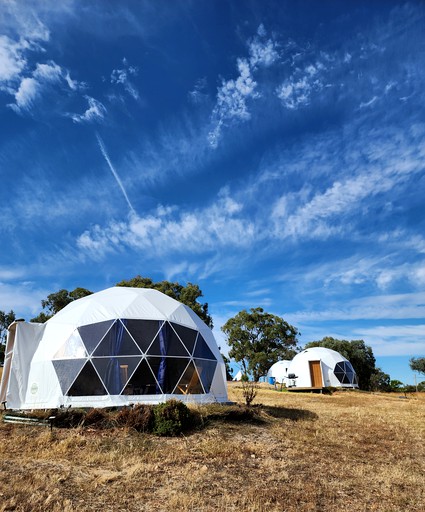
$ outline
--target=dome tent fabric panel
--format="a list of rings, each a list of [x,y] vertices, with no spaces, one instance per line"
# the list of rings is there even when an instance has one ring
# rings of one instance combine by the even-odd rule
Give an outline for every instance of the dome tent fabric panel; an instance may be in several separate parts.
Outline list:
[[[206,402],[227,400],[224,364],[211,331],[188,307],[155,290],[116,287],[76,300],[44,324],[44,333],[29,367],[28,378],[37,392],[29,393],[27,388],[25,403],[20,408],[44,408],[61,406],[94,407],[121,405],[138,402],[157,403],[176,395],[180,400]]]

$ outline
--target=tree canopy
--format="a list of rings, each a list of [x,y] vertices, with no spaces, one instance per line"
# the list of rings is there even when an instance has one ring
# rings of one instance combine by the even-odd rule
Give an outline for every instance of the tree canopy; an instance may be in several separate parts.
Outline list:
[[[414,371],[416,371],[425,375],[425,357],[412,357],[409,362],[410,368]]]
[[[47,299],[41,301],[42,307],[45,311],[43,311],[30,321],[43,323],[66,306],[73,301],[92,294],[93,292],[81,287],[76,287],[72,292],[65,289],[62,289],[57,292],[48,295]]]
[[[251,373],[256,382],[261,376],[266,374],[269,368],[280,359],[292,359],[296,353],[298,330],[280,317],[265,312],[261,307],[241,311],[234,317],[229,319],[221,329],[227,337],[227,342],[230,348],[229,357],[240,363],[245,374]]]
[[[208,303],[201,303],[197,300],[204,296],[198,285],[189,283],[185,286],[175,282],[163,281],[155,282],[150,278],[142,277],[138,275],[132,279],[120,281],[116,286],[143,288],[150,288],[155,289],[171,297],[188,306],[211,328],[213,327],[213,321],[208,311]]]
[[[13,310],[12,309],[9,313],[3,312],[5,311],[0,311],[0,343],[3,344],[6,342],[7,335],[7,331],[8,327],[12,322],[16,320],[16,316]]]
[[[374,391],[382,391],[386,392],[390,390],[390,381],[391,383],[390,375],[384,372],[378,366],[372,373],[370,380],[369,390]]]
[[[366,345],[363,340],[340,340],[330,337],[326,337],[319,341],[314,341],[306,344],[305,348],[316,347],[323,347],[332,349],[338,352],[350,361],[357,374],[359,381],[359,388],[366,390],[370,390],[372,387],[372,383],[371,379],[376,369],[375,366],[376,361],[371,347]]]
[[[3,312],[5,311],[0,311],[0,361],[4,360],[5,345],[7,337],[7,332],[8,327],[12,322],[16,320],[16,316],[12,309],[9,313]]]

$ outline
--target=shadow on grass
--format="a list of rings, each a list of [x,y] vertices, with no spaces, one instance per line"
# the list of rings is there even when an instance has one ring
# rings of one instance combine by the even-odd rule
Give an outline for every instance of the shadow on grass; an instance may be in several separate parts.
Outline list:
[[[281,419],[286,419],[294,421],[313,421],[319,418],[317,414],[308,410],[288,408],[275,406],[266,406],[261,404],[257,404],[250,407],[243,405],[221,406],[208,409],[204,412],[203,418],[205,422],[216,421],[236,423],[267,424],[272,420]]]
[[[274,406],[261,406],[262,411],[268,416],[278,419],[288,419],[294,421],[313,421],[318,419],[318,415],[311,411],[303,409],[299,409],[289,408]]]

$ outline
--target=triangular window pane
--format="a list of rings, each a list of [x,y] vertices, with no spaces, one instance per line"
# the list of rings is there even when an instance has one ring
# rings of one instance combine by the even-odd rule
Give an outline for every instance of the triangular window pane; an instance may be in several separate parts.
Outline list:
[[[180,380],[189,362],[189,358],[158,357],[148,357],[147,360],[153,371],[160,387],[165,394],[172,394],[177,384]]]
[[[204,392],[203,388],[200,381],[199,376],[193,362],[190,362],[185,371],[174,391],[174,394],[182,394],[186,395],[193,394],[203,394]]]
[[[118,356],[141,355],[140,349],[137,346],[121,321],[116,321],[109,331],[108,331],[99,345],[93,353],[93,357],[108,356]]]
[[[86,348],[90,355],[103,337],[111,326],[114,320],[109,320],[102,322],[94,323],[79,327],[78,330]]]
[[[344,376],[342,380],[342,383],[345,384],[351,384],[349,377],[345,374],[344,375]]]
[[[87,358],[88,354],[77,329],[65,342],[52,358],[55,359],[78,359]]]
[[[92,362],[106,387],[110,395],[119,395],[124,389],[130,377],[136,368],[141,358],[137,357],[104,357],[102,358],[93,358]]]
[[[128,331],[139,347],[144,354],[146,352],[149,346],[157,334],[160,328],[164,321],[152,320],[137,320],[129,319],[125,320],[125,324]]]
[[[145,359],[144,358],[131,377],[123,393],[127,395],[149,395],[162,394],[162,390],[158,388],[157,382],[150,368]]]
[[[181,342],[176,333],[168,322],[164,322],[158,334],[153,343],[147,352],[147,355],[164,356],[184,356],[189,357],[189,354]]]
[[[193,356],[196,358],[199,358],[208,359],[216,361],[216,359],[214,355],[201,335],[199,332],[198,336],[195,349]]]
[[[342,384],[343,380],[345,374],[342,372],[334,372],[335,375],[338,380],[339,380]]]
[[[336,372],[340,372],[344,373],[345,372],[345,368],[343,362],[339,362],[341,363],[337,363],[334,370],[335,374]]]
[[[69,396],[91,396],[106,395],[107,392],[99,377],[90,361],[88,361],[79,374],[75,381],[72,385],[67,394]]]
[[[69,388],[72,383],[80,372],[86,361],[86,359],[71,359],[67,360],[53,360],[52,362],[58,378],[61,388],[63,394],[65,395]]]
[[[172,356],[184,356],[189,357],[189,353],[184,346],[180,340],[172,326],[169,323],[168,334],[168,346],[167,355]]]
[[[199,374],[202,383],[205,390],[205,393],[209,393],[211,385],[214,375],[217,364],[217,361],[210,361],[195,359],[195,364]]]
[[[355,371],[351,363],[347,361],[346,364],[346,370],[355,373]]]
[[[162,345],[164,352],[165,350],[164,345],[162,344],[160,344],[159,337],[160,336],[157,336],[147,352],[147,355],[151,355],[160,356],[161,354],[161,347]]]
[[[195,344],[198,331],[184,326],[178,325],[180,324],[170,323],[183,343],[189,352],[192,355]]]

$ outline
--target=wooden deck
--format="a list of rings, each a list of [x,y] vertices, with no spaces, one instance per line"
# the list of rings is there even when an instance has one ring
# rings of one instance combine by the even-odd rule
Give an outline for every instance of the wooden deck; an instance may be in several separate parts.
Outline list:
[[[294,386],[290,387],[287,387],[287,391],[290,392],[309,392],[322,393],[323,387],[299,387]]]

